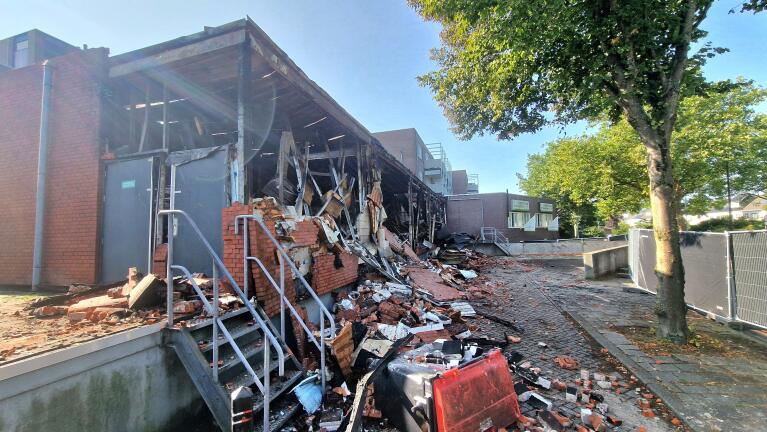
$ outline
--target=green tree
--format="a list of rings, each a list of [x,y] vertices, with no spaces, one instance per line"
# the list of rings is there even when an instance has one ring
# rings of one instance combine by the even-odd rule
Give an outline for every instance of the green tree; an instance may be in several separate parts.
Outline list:
[[[734,83],[728,82],[716,83],[707,96],[691,96],[682,100],[671,144],[672,159],[676,174],[675,195],[685,213],[702,215],[713,206],[722,206],[726,201],[726,174],[729,170],[733,191],[760,192],[767,186],[767,116],[756,112],[754,108],[767,99],[767,91],[743,80]],[[570,200],[578,204],[594,203],[599,217],[606,221],[626,212],[635,212],[648,205],[647,175],[642,142],[625,120],[614,124],[602,123],[595,134],[555,141],[547,145],[544,153],[528,157],[528,176],[520,176],[520,187],[528,193]],[[685,220],[679,217],[680,227]]]
[[[561,139],[547,144],[543,153],[528,155],[527,176],[519,176],[521,189],[528,194],[555,198],[558,202],[569,201],[578,206],[590,205],[594,208],[598,217],[605,221],[613,219],[625,212],[635,212],[647,205],[648,194],[644,147],[640,144],[630,127],[610,126],[602,125],[596,134]]]
[[[700,84],[700,68],[706,57],[720,51],[706,45],[692,56],[689,47],[706,35],[700,28],[713,0],[593,0],[408,0],[421,15],[442,25],[442,45],[433,55],[440,69],[421,77],[422,84],[430,86],[458,135],[465,138],[488,131],[503,139],[538,130],[545,125],[567,123],[608,113],[616,119],[622,111],[646,148],[651,200],[657,249],[656,272],[659,278],[657,313],[659,322],[657,335],[681,342],[686,341],[688,334],[684,296],[684,270],[682,265],[676,217],[677,212],[670,144],[681,93],[694,91]]]
[[[732,191],[745,192],[761,192],[767,188],[767,138],[767,115],[756,112],[756,107],[767,99],[767,90],[755,86],[750,82],[740,80],[736,83],[726,82],[717,83],[708,94],[688,97],[682,101],[672,141],[672,157],[677,175],[676,194],[680,206],[688,214],[703,214],[713,206],[724,206],[727,196],[727,176],[729,172]]]
[[[577,177],[583,171],[573,170],[564,171],[563,167],[570,167],[570,161],[562,160],[569,155],[565,152],[559,152],[550,147],[545,154],[532,154],[528,156],[528,176],[524,177],[518,174],[521,189],[529,195],[547,197],[555,200],[557,204],[557,215],[560,220],[560,235],[568,237],[580,237],[582,228],[594,222],[595,210],[591,200],[581,198],[588,195],[580,193],[573,185],[578,184]]]

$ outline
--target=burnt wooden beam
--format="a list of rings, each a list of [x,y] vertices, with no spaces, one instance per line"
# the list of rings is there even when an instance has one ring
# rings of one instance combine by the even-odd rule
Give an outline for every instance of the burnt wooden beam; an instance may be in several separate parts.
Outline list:
[[[249,22],[249,37],[254,49],[274,70],[303,91],[315,103],[323,110],[338,121],[347,129],[359,138],[366,142],[371,142],[373,138],[369,131],[357,121],[315,83],[309,79],[306,75],[255,23]]]
[[[247,203],[246,187],[247,183],[245,162],[246,158],[246,148],[252,134],[252,110],[250,94],[252,80],[251,79],[251,49],[249,40],[245,39],[241,44],[241,48],[238,63],[237,104],[237,125],[238,137],[236,145],[236,181],[232,183],[237,188],[232,193],[233,201],[237,201],[243,203]]]
[[[114,78],[123,76],[148,69],[168,65],[175,62],[210,53],[223,49],[239,45],[247,40],[245,28],[216,36],[193,43],[164,51],[151,55],[111,66],[109,72],[109,77]]]

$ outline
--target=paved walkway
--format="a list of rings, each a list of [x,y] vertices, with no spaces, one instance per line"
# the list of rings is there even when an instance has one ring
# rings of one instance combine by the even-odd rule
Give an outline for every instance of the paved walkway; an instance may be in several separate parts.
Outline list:
[[[480,273],[482,277],[488,277],[494,294],[483,301],[473,301],[476,311],[516,323],[523,331],[519,332],[495,319],[479,318],[470,322],[480,325],[479,334],[502,338],[507,334],[522,337],[521,343],[508,345],[506,351],[517,350],[535,367],[541,368],[544,375],[573,386],[580,377],[580,369],[587,369],[591,373],[597,372],[616,377],[620,388],[608,390],[594,389],[604,396],[609,407],[608,414],[624,422],[620,427],[608,426],[611,431],[636,431],[643,425],[648,432],[676,430],[670,423],[672,416],[662,404],[653,404],[654,418],[644,417],[638,401],[646,390],[636,391],[638,385],[630,382],[630,375],[606,355],[596,343],[560,310],[558,306],[530,281],[525,265],[507,258],[497,258],[497,265],[483,269]],[[553,402],[553,408],[571,419],[574,425],[567,429],[572,430],[582,423],[578,417],[583,404],[566,401],[565,392],[553,389],[535,391]],[[571,356],[578,361],[578,368],[574,370],[562,369],[554,363],[554,358],[561,355]],[[520,403],[523,414],[536,419],[536,409],[527,403]],[[539,347],[540,342],[545,343],[546,347]]]
[[[688,426],[697,431],[748,431],[767,430],[767,347],[762,343],[726,326],[707,319],[694,312],[688,313],[688,321],[701,343],[701,348],[689,347],[682,349],[671,344],[655,344],[652,337],[654,296],[632,288],[629,280],[583,281],[582,261],[569,258],[563,259],[503,259],[513,265],[521,266],[530,280],[574,319],[595,339],[604,346],[671,407]]]

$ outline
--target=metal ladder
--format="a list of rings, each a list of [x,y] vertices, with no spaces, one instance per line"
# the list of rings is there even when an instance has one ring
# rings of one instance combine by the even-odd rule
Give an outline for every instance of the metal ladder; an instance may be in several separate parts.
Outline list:
[[[285,307],[289,310],[293,318],[300,324],[310,341],[316,346],[320,353],[320,364],[322,388],[325,389],[326,381],[325,372],[325,352],[326,340],[334,338],[336,334],[336,327],[334,317],[322,302],[319,297],[297,268],[286,251],[265,225],[261,216],[250,214],[246,214],[235,217],[235,234],[239,234],[239,227],[241,220],[243,225],[243,254],[244,280],[243,287],[246,296],[248,294],[249,260],[257,264],[272,286],[280,294],[280,337],[285,341]],[[318,341],[292,303],[285,298],[285,265],[286,261],[291,271],[292,275],[300,281],[317,306],[320,312],[320,340]],[[278,252],[279,274],[279,283],[275,281],[261,260],[257,257],[249,255],[249,220],[255,221],[257,226],[262,230]],[[330,325],[330,335],[325,333],[325,318],[327,318]]]
[[[242,430],[259,410],[263,411],[262,431],[269,431],[278,428],[298,410],[300,404],[288,402],[286,392],[303,377],[303,369],[284,344],[284,338],[278,339],[268,318],[257,305],[252,303],[238,285],[192,218],[180,209],[159,210],[158,216],[168,216],[167,281],[167,328],[175,351],[213,415],[220,428],[225,431]],[[173,228],[175,219],[180,216],[189,224],[213,262],[213,302],[209,301],[187,268],[173,263]],[[205,313],[209,318],[190,327],[175,328],[173,308],[173,271],[180,272],[188,279],[195,293],[202,303]],[[223,274],[237,297],[245,304],[243,309],[219,315],[219,274]],[[252,388],[253,384],[260,392],[253,392],[252,409],[236,417],[233,408],[233,394],[243,387]],[[270,415],[271,403],[281,396],[283,404],[278,412],[284,414],[280,419]],[[275,389],[270,388],[273,371],[279,376]],[[258,365],[259,355],[262,359]]]

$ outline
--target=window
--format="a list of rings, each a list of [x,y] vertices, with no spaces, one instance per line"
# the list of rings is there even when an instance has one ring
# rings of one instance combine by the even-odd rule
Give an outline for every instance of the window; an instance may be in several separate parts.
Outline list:
[[[745,219],[749,219],[756,220],[760,219],[760,212],[758,211],[745,211],[744,213],[743,211],[743,216]]]
[[[525,223],[530,219],[530,213],[526,212],[510,212],[508,220],[508,228],[524,228]]]
[[[536,226],[539,228],[548,228],[549,223],[553,220],[552,214],[544,213],[541,213],[537,214],[537,222]]]
[[[13,64],[14,68],[18,68],[23,67],[29,65],[29,41],[26,35],[15,38]]]
[[[529,201],[521,200],[512,200],[511,205],[511,209],[517,211],[529,211],[530,206],[530,202]]]

